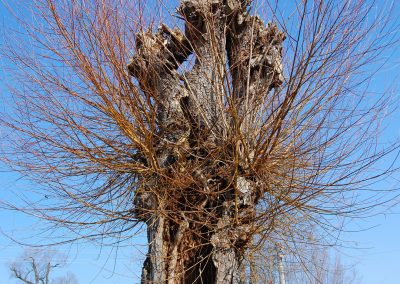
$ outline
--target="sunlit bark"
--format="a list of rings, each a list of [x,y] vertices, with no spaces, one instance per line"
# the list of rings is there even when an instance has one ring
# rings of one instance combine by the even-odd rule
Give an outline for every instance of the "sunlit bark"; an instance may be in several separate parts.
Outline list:
[[[175,16],[176,28],[170,19],[155,29],[151,8],[164,7],[160,1],[100,1],[34,0],[34,10],[40,22],[30,25],[21,20],[30,42],[17,43],[6,52],[19,71],[15,73],[19,83],[13,89],[15,114],[0,116],[1,123],[12,131],[5,161],[44,187],[44,196],[22,208],[5,202],[5,206],[25,212],[70,230],[76,238],[111,240],[112,245],[134,237],[140,224],[147,224],[148,250],[142,271],[142,283],[241,283],[248,273],[253,281],[258,280],[256,262],[251,259],[266,242],[289,243],[304,236],[305,222],[329,226],[323,216],[341,216],[354,212],[361,214],[374,206],[371,198],[367,204],[355,201],[359,189],[391,171],[368,173],[370,168],[396,148],[396,144],[381,148],[377,142],[379,124],[387,106],[386,94],[372,100],[362,88],[372,75],[364,69],[396,40],[385,17],[372,21],[368,17],[373,9],[368,1],[289,1],[287,15],[280,14],[281,1],[262,1],[269,12],[259,17],[257,1],[223,0],[181,0]],[[32,53],[28,52],[31,42],[35,43]]]

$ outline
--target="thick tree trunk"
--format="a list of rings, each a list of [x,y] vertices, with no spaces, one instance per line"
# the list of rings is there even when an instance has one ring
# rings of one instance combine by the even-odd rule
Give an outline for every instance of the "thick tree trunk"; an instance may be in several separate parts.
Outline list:
[[[153,176],[143,177],[143,183],[135,198],[135,213],[137,218],[147,223],[148,231],[149,251],[143,267],[142,283],[241,283],[243,279],[242,261],[246,246],[251,238],[251,223],[260,194],[255,177],[246,172],[247,164],[252,158],[251,154],[257,127],[254,114],[261,103],[254,94],[258,92],[268,92],[282,83],[281,50],[282,34],[273,24],[265,26],[259,18],[248,15],[247,10],[250,1],[232,0],[183,0],[178,10],[185,20],[185,33],[162,25],[157,33],[143,32],[137,35],[137,52],[128,66],[130,73],[135,76],[142,90],[155,103],[157,115],[157,128],[153,134],[154,148],[144,150],[142,155],[147,164],[155,169]],[[195,66],[186,74],[178,74],[177,69],[191,53],[196,57]],[[234,105],[227,113],[227,105]],[[155,155],[147,154],[153,151]]]
[[[210,234],[211,240],[202,239],[200,240],[195,236],[189,232],[185,233],[188,228],[179,227],[174,236],[168,235],[171,227],[166,226],[167,221],[162,217],[148,225],[149,252],[144,264],[142,274],[142,284],[155,283],[231,283],[241,283],[240,265],[242,260],[242,255],[230,241],[227,237],[227,233],[223,230]],[[193,248],[194,244],[198,248]]]

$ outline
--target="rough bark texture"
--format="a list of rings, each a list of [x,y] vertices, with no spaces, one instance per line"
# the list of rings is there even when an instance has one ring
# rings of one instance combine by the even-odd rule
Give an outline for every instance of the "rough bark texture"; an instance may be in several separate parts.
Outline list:
[[[185,32],[162,25],[156,33],[149,31],[137,35],[137,52],[128,66],[130,72],[137,80],[141,88],[155,103],[157,115],[157,126],[154,144],[157,161],[145,160],[161,171],[153,176],[144,178],[145,182],[135,198],[135,216],[148,224],[149,251],[143,267],[142,283],[242,283],[243,271],[241,264],[246,246],[251,237],[251,220],[254,216],[254,208],[261,194],[257,188],[257,180],[246,172],[246,165],[251,156],[255,124],[254,114],[261,103],[255,93],[268,92],[282,83],[281,46],[284,37],[274,24],[265,25],[258,17],[249,15],[247,11],[250,1],[230,0],[183,0],[178,11],[185,20]],[[197,58],[194,65],[188,73],[179,74],[178,68],[192,53]],[[227,112],[228,106],[233,104],[236,112]],[[230,139],[240,132],[243,139]]]

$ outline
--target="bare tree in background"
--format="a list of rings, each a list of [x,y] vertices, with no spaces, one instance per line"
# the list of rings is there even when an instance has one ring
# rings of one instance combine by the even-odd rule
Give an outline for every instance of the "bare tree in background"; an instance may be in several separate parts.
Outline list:
[[[377,143],[380,123],[389,101],[386,94],[371,96],[367,88],[381,52],[396,41],[392,33],[397,27],[385,17],[371,14],[375,4],[364,0],[322,1],[265,1],[235,0],[181,0],[177,9],[175,28],[171,16],[168,23],[155,28],[160,19],[149,13],[172,3],[113,0],[94,1],[34,0],[34,11],[37,22],[32,25],[24,23],[29,39],[19,38],[26,48],[18,48],[18,43],[9,48],[8,57],[18,69],[12,73],[17,82],[12,89],[15,101],[14,112],[1,121],[11,130],[8,160],[15,168],[43,186],[45,197],[42,203],[34,201],[19,209],[69,229],[79,238],[109,238],[112,243],[118,243],[131,236],[139,224],[147,224],[148,252],[142,271],[142,283],[245,283],[247,252],[258,250],[266,241],[293,242],[301,236],[305,221],[328,227],[334,215],[361,214],[378,203],[380,196],[368,196],[366,203],[356,197],[358,192],[389,171],[367,172],[383,157],[395,149],[393,145],[382,147]],[[283,16],[283,8],[290,11],[290,17]],[[254,15],[255,11],[264,12],[262,17]],[[262,18],[273,20],[265,24]]]
[[[345,264],[341,259],[339,254],[328,247],[322,247],[318,244],[306,243],[297,242],[295,251],[287,248],[283,249],[278,249],[275,245],[270,243],[264,246],[262,250],[255,251],[251,256],[245,259],[252,261],[248,264],[252,271],[247,271],[247,278],[251,284],[271,283],[281,283],[280,270],[279,265],[282,265],[284,275],[285,283],[290,284],[351,284],[362,283],[360,276],[357,272],[355,264]]]
[[[45,250],[34,250],[30,249],[25,251],[17,260],[10,265],[11,277],[16,279],[26,284],[77,284],[78,282],[74,274],[68,272],[66,276],[58,277],[53,277],[53,271],[57,268],[62,268],[65,264],[65,257],[58,253]]]
[[[298,257],[291,255],[293,256],[287,258],[286,264],[288,283],[293,284],[301,283],[308,284],[351,284],[362,283],[359,276],[354,266],[344,264],[339,255],[335,255],[328,248],[314,247],[311,247],[301,261]]]

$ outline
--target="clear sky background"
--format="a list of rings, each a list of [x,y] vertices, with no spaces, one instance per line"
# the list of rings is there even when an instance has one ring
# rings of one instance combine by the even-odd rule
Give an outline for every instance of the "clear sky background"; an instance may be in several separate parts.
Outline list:
[[[390,210],[367,219],[357,220],[349,220],[346,228],[349,232],[344,232],[341,237],[343,241],[343,247],[339,249],[344,261],[356,265],[356,269],[364,284],[400,284],[400,206],[393,206]],[[70,265],[64,269],[60,269],[59,273],[63,274],[68,270],[74,273],[81,284],[92,283],[100,284],[107,283],[139,283],[140,266],[146,247],[139,244],[135,247],[127,243],[119,249],[102,247],[98,244],[80,243],[53,248],[68,255]],[[45,240],[41,234],[32,239],[31,237],[40,225],[37,221],[12,211],[5,211],[0,208],[0,229],[5,233],[0,235],[0,283],[16,283],[9,278],[8,263],[15,259],[23,250],[22,246],[12,241],[6,235],[31,243],[41,242]],[[12,200],[16,196],[10,191],[23,193],[33,186],[28,181],[22,180],[18,174],[10,172],[5,166],[0,164],[0,200]],[[391,63],[379,72],[377,79],[371,87],[376,90],[383,89],[392,85],[393,81],[398,80],[400,56],[396,51],[392,56]],[[15,22],[3,5],[0,2],[0,45],[2,44],[1,39],[5,32],[15,26]],[[385,135],[400,137],[400,116],[397,112],[392,115]],[[4,65],[0,63],[0,109],[4,106],[3,102],[7,99],[7,92],[5,86],[5,82],[10,76],[5,69],[1,69]],[[377,188],[394,188],[399,187],[398,174],[388,181],[377,184]],[[144,234],[137,239],[144,243]],[[400,11],[395,11],[395,14],[400,15]],[[3,137],[0,130],[0,139]],[[394,96],[399,97],[396,92]]]

